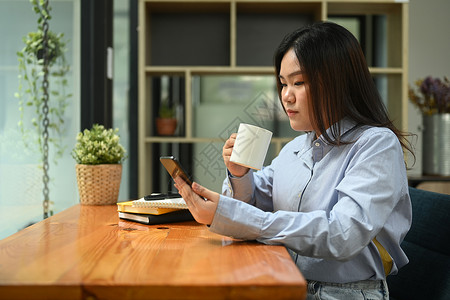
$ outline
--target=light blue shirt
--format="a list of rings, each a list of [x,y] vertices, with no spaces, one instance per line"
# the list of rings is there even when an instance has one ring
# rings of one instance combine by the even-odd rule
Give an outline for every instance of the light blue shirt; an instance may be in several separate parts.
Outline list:
[[[230,176],[224,181],[224,188],[210,230],[217,233],[239,239],[254,240],[267,244],[286,246],[300,270],[307,280],[342,283],[364,280],[377,280],[386,278],[378,250],[372,240],[376,237],[393,259],[392,275],[409,261],[399,245],[410,228],[412,215],[403,152],[395,133],[386,128],[368,127],[355,127],[350,121],[342,121],[343,139],[352,143],[339,146],[328,145],[322,137],[315,139],[315,132],[299,136],[285,146],[271,164],[259,171],[250,170],[245,176],[238,178]]]

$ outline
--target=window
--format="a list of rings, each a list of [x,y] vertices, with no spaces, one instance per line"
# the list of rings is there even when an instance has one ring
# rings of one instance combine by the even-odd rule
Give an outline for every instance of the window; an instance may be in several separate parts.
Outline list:
[[[43,216],[43,182],[42,178],[43,172],[40,164],[41,154],[34,149],[29,149],[24,146],[24,141],[17,125],[20,119],[18,100],[14,95],[18,90],[18,61],[16,53],[24,47],[22,37],[36,29],[37,16],[33,11],[29,0],[2,0],[0,4],[0,18],[3,22],[0,31],[3,41],[0,46],[0,239],[5,238],[32,223],[42,220]],[[69,92],[73,94],[70,100],[64,116],[65,132],[62,142],[65,148],[62,158],[53,163],[54,149],[50,148],[49,171],[50,181],[49,185],[50,193],[50,210],[56,213],[78,203],[77,188],[74,167],[74,161],[70,154],[75,142],[76,135],[79,130],[79,82],[79,33],[80,23],[79,0],[55,0],[50,3],[52,10],[52,18],[50,22],[50,30],[57,32],[62,32],[67,42],[68,51],[65,56],[70,66],[70,71],[67,76]],[[25,118],[33,118],[27,111]],[[27,139],[33,143],[28,135]]]

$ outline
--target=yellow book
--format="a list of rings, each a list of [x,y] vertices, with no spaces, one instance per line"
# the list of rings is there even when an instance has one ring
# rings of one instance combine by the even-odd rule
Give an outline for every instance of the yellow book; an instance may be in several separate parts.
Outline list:
[[[139,206],[133,205],[133,202],[138,200],[133,201],[118,202],[117,204],[118,208],[118,212],[134,213],[143,214],[149,214],[158,215],[180,210],[180,208],[162,207],[155,207]]]

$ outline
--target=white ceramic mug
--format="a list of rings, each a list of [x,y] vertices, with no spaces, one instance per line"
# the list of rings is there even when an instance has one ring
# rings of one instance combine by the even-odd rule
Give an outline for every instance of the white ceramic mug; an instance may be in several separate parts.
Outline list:
[[[271,131],[253,125],[241,123],[238,130],[237,136],[230,159],[234,163],[250,168],[258,170],[262,168],[270,143],[272,135]]]

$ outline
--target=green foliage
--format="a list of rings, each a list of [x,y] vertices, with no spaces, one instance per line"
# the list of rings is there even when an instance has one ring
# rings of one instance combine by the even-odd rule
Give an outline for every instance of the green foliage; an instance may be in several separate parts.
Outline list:
[[[18,100],[20,115],[20,119],[18,123],[25,145],[29,148],[38,147],[38,150],[43,154],[43,127],[44,113],[41,111],[44,103],[44,91],[42,84],[44,73],[44,21],[51,19],[50,13],[51,7],[44,7],[44,0],[30,0],[34,11],[38,16],[38,22],[37,31],[28,33],[23,39],[25,45],[23,49],[17,52],[17,56],[19,64],[19,74],[18,78],[19,82],[18,91],[15,95]],[[62,138],[64,134],[64,114],[68,104],[68,99],[73,96],[66,91],[68,86],[66,76],[70,69],[65,57],[66,48],[66,44],[63,33],[57,34],[49,30],[47,33],[48,39],[47,58],[48,56],[48,79],[49,83],[48,90],[49,97],[48,106],[48,113],[49,123],[48,127],[49,139],[49,143],[55,147],[55,161],[63,155],[65,148],[62,142]],[[25,119],[26,111],[32,112],[33,117]],[[33,135],[37,138],[31,140],[28,138]],[[38,134],[30,134],[30,131],[34,131]]]
[[[161,103],[159,111],[159,117],[162,118],[174,118],[175,116],[175,108],[171,107],[167,99],[166,99],[161,102]]]
[[[76,145],[72,152],[72,156],[78,164],[86,164],[90,165],[105,164],[117,164],[121,163],[126,159],[125,150],[119,142],[118,129],[107,129],[102,125],[94,124],[91,130],[86,129],[78,134],[76,139],[77,141]]]

